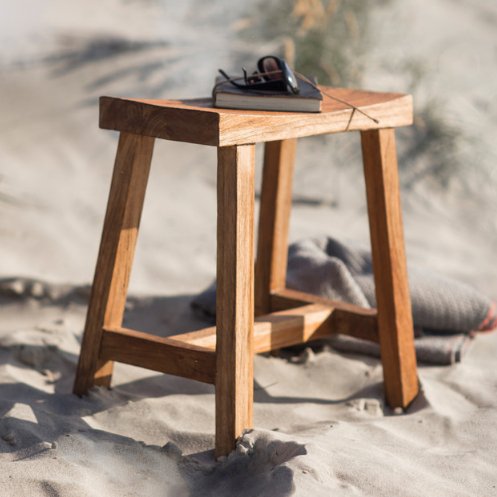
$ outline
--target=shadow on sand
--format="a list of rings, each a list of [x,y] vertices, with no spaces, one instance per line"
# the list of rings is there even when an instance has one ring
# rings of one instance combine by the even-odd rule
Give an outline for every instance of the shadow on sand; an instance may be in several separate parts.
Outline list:
[[[43,377],[38,379],[39,388],[27,383],[0,383],[0,453],[10,453],[16,461],[40,456],[58,445],[64,437],[76,437],[81,443],[106,444],[118,448],[146,449],[171,459],[187,484],[191,495],[215,495],[270,496],[283,497],[294,493],[294,472],[285,463],[295,457],[306,454],[305,446],[294,442],[256,436],[255,444],[222,461],[215,461],[211,450],[183,456],[175,443],[182,445],[181,433],[162,448],[156,445],[147,445],[132,438],[92,427],[87,420],[94,415],[146,399],[163,398],[172,395],[214,395],[214,386],[182,378],[159,374],[119,384],[109,392],[105,389],[97,388],[81,399],[71,393],[77,359],[77,355],[50,344],[43,345],[26,343],[20,341],[0,348],[0,369],[6,367],[21,370],[18,377],[29,378],[35,371]],[[189,331],[206,326],[206,322],[195,316],[190,309],[191,295],[169,297],[131,297],[128,301],[125,326],[166,336],[183,331]],[[88,287],[52,286],[31,280],[5,279],[0,281],[0,314],[3,306],[16,301],[21,305],[25,302],[33,308],[33,301],[41,307],[50,305],[60,309],[76,306],[85,307],[89,292]],[[344,398],[332,399],[272,395],[267,388],[256,381],[254,385],[255,403],[295,405],[302,402],[326,405],[338,405],[362,398],[383,398],[382,383],[374,383]],[[213,433],[197,433],[196,437],[213,446]],[[285,351],[281,360],[288,360],[301,350]],[[413,412],[422,408],[427,402],[420,398],[412,407]],[[29,416],[15,417],[18,408],[29,411]],[[360,358],[368,362],[377,360],[369,358]]]

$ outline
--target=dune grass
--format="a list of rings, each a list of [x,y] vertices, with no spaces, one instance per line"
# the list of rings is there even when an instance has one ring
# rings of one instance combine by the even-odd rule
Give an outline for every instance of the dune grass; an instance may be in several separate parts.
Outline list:
[[[392,5],[396,0],[271,0],[259,4],[241,32],[241,36],[251,40],[259,40],[259,45],[276,47],[277,55],[286,56],[295,68],[308,76],[316,76],[319,83],[334,86],[360,87],[365,75],[372,76],[372,71],[385,70],[368,64],[368,57],[375,46],[377,23],[373,22],[373,16],[381,16],[381,9]],[[402,187],[407,190],[420,182],[427,182],[434,186],[445,186],[459,173],[462,162],[461,149],[466,137],[461,128],[451,120],[443,100],[439,96],[423,97],[423,90],[429,77],[427,67],[420,61],[407,58],[396,71],[401,71],[406,86],[397,90],[414,93],[416,106],[413,126],[399,132],[400,166],[402,170]],[[334,148],[331,152],[337,163],[347,155]],[[347,159],[348,164],[358,162],[358,154],[354,154]]]

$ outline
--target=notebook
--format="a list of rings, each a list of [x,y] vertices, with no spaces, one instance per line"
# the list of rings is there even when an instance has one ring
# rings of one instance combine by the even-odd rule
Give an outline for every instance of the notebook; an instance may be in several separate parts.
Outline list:
[[[218,77],[213,92],[213,105],[216,107],[236,109],[299,112],[320,112],[323,97],[320,91],[311,84],[297,76],[300,90],[299,94],[294,94],[269,91],[241,90],[228,81],[225,81],[223,77]]]

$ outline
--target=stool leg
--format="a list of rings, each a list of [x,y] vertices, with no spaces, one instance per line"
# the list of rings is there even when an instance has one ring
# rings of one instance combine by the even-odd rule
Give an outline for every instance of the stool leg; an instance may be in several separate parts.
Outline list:
[[[257,316],[271,312],[270,303],[271,292],[285,288],[287,266],[288,244],[288,236],[292,197],[292,187],[297,139],[287,139],[289,140],[266,142],[265,149],[259,220],[257,255],[255,270],[255,311]]]
[[[101,361],[98,356],[104,326],[119,327],[122,323],[129,280],[150,166],[154,142],[153,138],[126,133],[121,133],[119,141],[100,247],[88,309],[85,328],[74,386],[74,393],[84,395],[93,385],[110,386],[113,366],[112,361]]]
[[[386,400],[391,407],[406,407],[414,399],[418,392],[418,385],[412,316],[404,248],[404,240],[398,178],[394,129],[381,129],[378,130],[363,131],[361,135],[367,197],[373,264],[375,280],[380,344],[384,378]]]
[[[244,145],[218,148],[218,173],[217,262],[216,349],[217,363],[216,386],[216,456],[226,455],[234,449],[236,438],[242,434],[243,430],[252,426],[253,382],[253,334],[254,312],[253,282],[254,176],[254,145]]]

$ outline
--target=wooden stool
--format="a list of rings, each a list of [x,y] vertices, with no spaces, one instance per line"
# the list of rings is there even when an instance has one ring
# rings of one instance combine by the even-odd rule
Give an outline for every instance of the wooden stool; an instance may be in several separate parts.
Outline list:
[[[100,128],[121,131],[74,389],[77,395],[85,394],[93,385],[110,386],[114,361],[214,384],[216,401],[216,455],[224,455],[231,451],[243,430],[252,426],[253,382],[253,355],[338,333],[380,342],[386,398],[391,407],[406,407],[418,393],[418,388],[411,308],[406,269],[399,191],[394,127],[412,124],[412,98],[408,95],[327,88],[327,92],[365,111],[376,119],[377,123],[346,105],[325,97],[322,113],[292,113],[232,110],[212,108],[210,99],[184,100],[143,100],[102,97],[100,101]],[[122,327],[128,285],[155,138],[218,146],[217,212],[217,326],[164,338]],[[377,309],[365,309],[286,289],[287,244],[296,138],[355,130],[361,131],[363,158],[376,289]],[[255,277],[255,307],[254,302],[254,149],[257,142],[265,142],[264,164]]]

